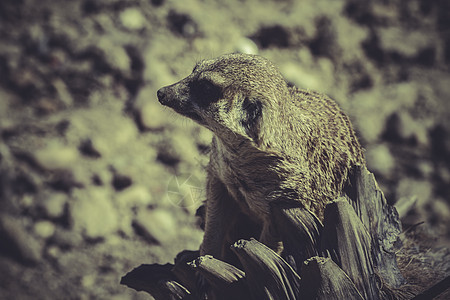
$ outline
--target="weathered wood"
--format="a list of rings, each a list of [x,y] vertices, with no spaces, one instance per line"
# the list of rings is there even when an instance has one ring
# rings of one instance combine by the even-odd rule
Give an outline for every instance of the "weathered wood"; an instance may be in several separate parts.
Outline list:
[[[144,291],[152,295],[157,300],[193,300],[195,299],[187,289],[176,281],[174,276],[171,271],[173,265],[169,264],[161,265],[157,264],[147,265],[144,264],[134,269],[121,278],[120,283],[138,291]]]
[[[295,264],[294,268],[297,272],[301,268],[304,261],[313,256],[319,255],[320,234],[322,229],[322,225],[320,221],[316,216],[306,209],[297,201],[276,201],[271,204],[272,217],[272,221],[281,237],[284,245],[283,257],[293,256]]]
[[[199,251],[185,250],[179,253],[178,253],[175,259],[175,264],[171,270],[174,275],[181,284],[186,287],[189,291],[194,292],[197,287],[196,277],[196,273],[188,263],[191,262],[199,257]]]
[[[395,253],[398,249],[398,238],[401,231],[401,225],[398,214],[395,208],[387,203],[383,193],[378,186],[373,174],[368,171],[366,167],[356,166],[350,176],[350,181],[352,184],[350,195],[351,203],[355,210],[361,221],[370,233],[372,240],[372,253],[377,272],[383,280],[383,282],[391,287],[396,288],[405,283],[405,281],[399,270],[396,259]]]
[[[412,300],[425,300],[432,299],[436,297],[445,291],[450,288],[450,276],[447,276],[447,277],[443,279],[428,289],[415,296]]]
[[[376,280],[371,253],[371,239],[366,229],[363,225],[351,206],[345,198],[341,198],[326,206],[324,214],[324,226],[322,238],[322,252],[330,254],[332,259],[341,267],[355,284],[357,288],[365,299],[380,299],[380,295]]]
[[[250,295],[245,280],[245,273],[241,270],[229,264],[214,258],[208,255],[206,256],[201,256],[189,264],[193,269],[199,272],[210,285],[215,292],[215,299],[249,299]]]
[[[121,283],[135,289],[148,292],[156,299],[200,299],[204,291],[198,291],[198,274],[209,283],[212,299],[253,299],[257,300],[274,299],[292,300],[298,299],[394,299],[403,292],[399,287],[404,281],[397,266],[395,256],[396,244],[400,230],[400,223],[395,208],[388,205],[372,174],[363,167],[356,167],[350,177],[350,184],[345,191],[348,197],[344,196],[327,205],[324,216],[324,225],[311,213],[296,202],[279,201],[272,204],[272,221],[284,244],[284,259],[269,248],[255,240],[239,240],[231,248],[245,272],[234,266],[207,256],[198,258],[198,251],[184,251],[177,255],[174,265],[143,265],[123,277]],[[238,231],[236,236],[248,229],[241,225],[233,229]],[[302,280],[295,270],[301,270]],[[317,255],[330,256],[322,259]]]
[[[299,293],[300,278],[288,263],[268,247],[254,239],[248,240],[241,240],[237,242],[232,246],[232,250],[235,252],[243,266],[245,271],[248,285],[253,299],[258,300],[271,299],[275,300],[279,299],[286,300],[296,300]]]
[[[329,258],[318,257],[316,256],[305,261],[301,273],[301,290],[300,299],[334,300],[350,299],[361,300],[364,299],[348,276],[334,261]]]

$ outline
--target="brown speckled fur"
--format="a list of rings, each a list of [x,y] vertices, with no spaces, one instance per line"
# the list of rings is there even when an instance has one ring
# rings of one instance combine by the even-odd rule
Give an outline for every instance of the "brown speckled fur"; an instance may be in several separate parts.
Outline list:
[[[260,56],[241,54],[232,54],[199,62],[191,74],[179,82],[158,91],[159,101],[211,130],[215,135],[213,139],[210,163],[208,169],[205,235],[200,254],[209,254],[222,259],[225,251],[229,246],[226,241],[227,232],[231,230],[238,212],[242,212],[262,228],[260,240],[271,247],[281,251],[279,237],[270,222],[270,202],[282,199],[292,199],[300,202],[322,219],[325,204],[340,195],[352,165],[364,163],[363,153],[348,118],[338,107],[336,103],[325,95],[288,86],[277,68],[268,60]]]

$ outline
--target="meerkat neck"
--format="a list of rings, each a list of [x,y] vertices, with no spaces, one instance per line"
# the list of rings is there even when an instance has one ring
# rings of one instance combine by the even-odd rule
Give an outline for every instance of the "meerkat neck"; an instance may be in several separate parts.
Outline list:
[[[242,149],[251,147],[252,142],[246,138],[242,136],[233,134],[234,135],[228,135],[224,138],[220,136],[216,135],[215,135],[217,142],[218,145],[229,153],[231,154],[238,155],[242,153]]]

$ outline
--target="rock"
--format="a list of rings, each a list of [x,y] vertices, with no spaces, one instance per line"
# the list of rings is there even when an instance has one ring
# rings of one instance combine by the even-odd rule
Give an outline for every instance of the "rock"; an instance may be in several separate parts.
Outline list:
[[[162,209],[158,209],[153,211],[147,210],[141,210],[138,214],[133,223],[135,229],[138,234],[151,243],[158,242],[156,243],[164,244],[169,242],[177,236],[178,230],[178,225],[174,218],[173,214],[166,210]]]
[[[117,201],[124,206],[129,207],[142,207],[147,206],[153,203],[154,201],[150,192],[147,188],[141,185],[136,185],[128,188],[118,193],[117,197]]]
[[[70,207],[70,214],[73,227],[75,231],[83,233],[88,239],[102,239],[117,231],[119,227],[119,220],[117,212],[111,201],[111,197],[107,190],[99,188],[92,188],[88,190],[76,190],[74,193],[74,200]]]
[[[66,207],[68,198],[66,194],[60,193],[51,193],[44,198],[39,205],[40,207],[43,211],[46,217],[50,218],[55,219],[62,217],[65,212]]]
[[[318,73],[310,70],[306,70],[299,66],[291,63],[288,63],[281,66],[280,70],[287,81],[292,82],[295,86],[308,89],[320,91],[323,87],[323,83]]]
[[[55,232],[55,226],[52,222],[48,221],[39,221],[34,224],[34,232],[39,236],[45,239],[46,239],[52,236]]]
[[[97,158],[101,157],[101,154],[96,148],[93,144],[92,140],[90,139],[86,139],[82,141],[79,147],[80,152],[84,155],[93,158]]]
[[[35,264],[41,261],[43,245],[32,235],[28,233],[20,219],[4,214],[0,216],[0,252],[15,259],[24,264]]]
[[[250,39],[248,38],[243,37],[239,39],[235,46],[235,50],[240,53],[253,54],[258,54],[259,50],[257,44]]]
[[[132,178],[126,175],[118,174],[114,174],[112,181],[112,185],[116,191],[120,191],[125,189],[132,185]]]
[[[365,154],[369,168],[375,172],[381,174],[383,177],[390,178],[393,170],[395,166],[395,160],[386,144],[379,144],[372,147],[368,148],[366,154]]]
[[[145,18],[141,11],[137,8],[127,8],[120,14],[119,18],[123,26],[128,29],[133,30],[139,30],[145,27]]]
[[[79,155],[77,149],[72,147],[66,146],[56,141],[51,141],[46,147],[35,152],[34,156],[38,164],[43,168],[49,170],[54,170],[69,169],[78,161]]]

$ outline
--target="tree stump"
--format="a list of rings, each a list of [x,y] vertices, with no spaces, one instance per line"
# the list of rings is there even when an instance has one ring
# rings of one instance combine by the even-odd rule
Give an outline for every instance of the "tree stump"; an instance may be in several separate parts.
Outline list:
[[[198,284],[194,283],[197,274],[202,274],[217,299],[253,299],[257,300],[272,299],[288,300],[303,299],[403,299],[402,293],[397,293],[405,282],[397,265],[395,253],[398,246],[397,240],[401,230],[399,218],[395,208],[388,204],[373,175],[364,167],[357,166],[349,176],[349,184],[345,190],[345,195],[328,204],[325,210],[323,224],[309,211],[296,202],[279,201],[272,203],[272,220],[281,234],[285,249],[281,257],[255,239],[237,241],[230,249],[238,256],[242,269],[208,256],[198,258],[198,252],[183,252],[178,255],[174,265],[144,265],[132,271],[122,278],[121,283],[137,290],[142,290],[151,294],[156,299],[185,299],[202,299],[203,292],[198,290]]]

